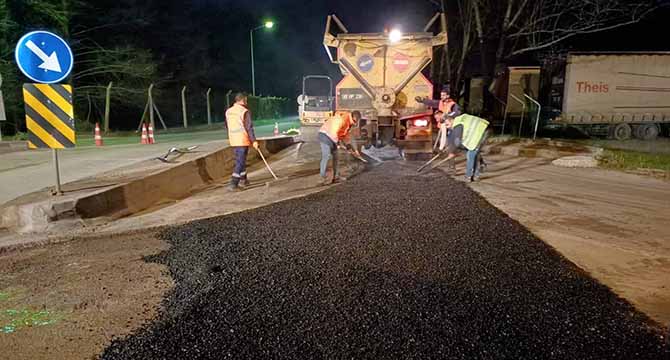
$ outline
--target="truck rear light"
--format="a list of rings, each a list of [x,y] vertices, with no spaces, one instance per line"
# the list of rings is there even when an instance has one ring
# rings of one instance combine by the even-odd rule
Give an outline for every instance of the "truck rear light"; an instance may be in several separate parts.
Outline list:
[[[413,121],[413,125],[417,127],[424,127],[428,126],[428,120],[422,119],[418,119],[420,120],[415,120]]]

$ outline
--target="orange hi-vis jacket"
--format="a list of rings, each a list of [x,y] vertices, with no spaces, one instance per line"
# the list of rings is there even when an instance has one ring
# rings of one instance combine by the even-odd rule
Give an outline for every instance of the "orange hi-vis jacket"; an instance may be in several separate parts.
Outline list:
[[[252,141],[246,129],[250,124],[245,123],[251,118],[246,115],[250,111],[244,106],[239,104],[235,104],[226,111],[226,117],[229,139],[229,144],[231,147],[236,146],[251,146]]]
[[[449,114],[452,110],[454,106],[457,103],[451,99],[446,100],[448,101],[444,101],[440,100],[439,103],[439,110],[445,114]]]
[[[330,118],[324,123],[320,129],[320,133],[324,133],[336,144],[341,140],[347,141],[349,136],[349,132],[352,124],[352,118],[350,114],[345,112],[338,112],[334,116]]]

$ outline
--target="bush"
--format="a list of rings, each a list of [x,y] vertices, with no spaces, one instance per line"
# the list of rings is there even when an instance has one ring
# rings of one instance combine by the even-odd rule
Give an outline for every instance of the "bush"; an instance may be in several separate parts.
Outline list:
[[[12,141],[27,141],[28,139],[28,133],[24,132],[17,132],[9,139]]]

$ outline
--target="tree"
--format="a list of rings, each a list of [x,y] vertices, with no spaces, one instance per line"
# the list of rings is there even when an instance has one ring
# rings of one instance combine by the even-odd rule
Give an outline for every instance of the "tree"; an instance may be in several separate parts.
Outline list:
[[[460,69],[463,62],[473,61],[473,35],[479,45],[477,54],[480,61],[481,73],[487,84],[511,60],[520,56],[529,54],[536,56],[552,50],[574,37],[597,33],[637,23],[659,7],[653,0],[447,0],[440,1],[428,0],[438,6],[443,6],[446,1],[448,11],[454,13],[449,17],[458,21],[450,21],[450,44],[458,44],[458,46],[450,46],[448,51],[457,53],[449,55],[450,76],[452,80],[461,79]]]

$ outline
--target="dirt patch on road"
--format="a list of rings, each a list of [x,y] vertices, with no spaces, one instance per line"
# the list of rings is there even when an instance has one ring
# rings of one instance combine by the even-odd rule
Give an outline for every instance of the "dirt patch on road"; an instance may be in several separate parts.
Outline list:
[[[143,261],[144,257],[166,250],[167,244],[150,235],[120,235],[95,239],[83,239],[0,256],[0,353],[12,360],[29,359],[92,359],[117,336],[125,336],[155,316],[163,296],[173,285],[172,280],[166,275],[164,266]]]

